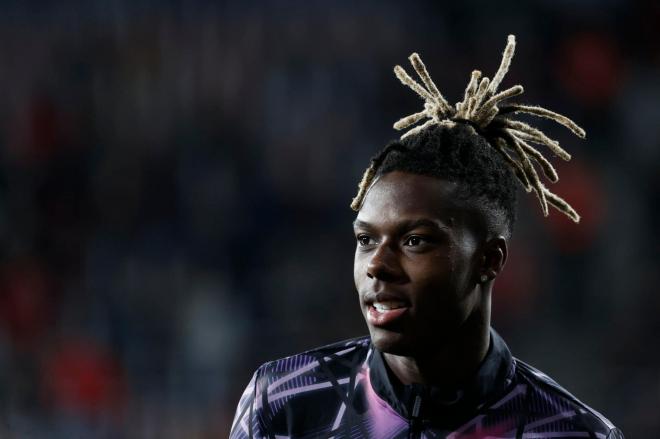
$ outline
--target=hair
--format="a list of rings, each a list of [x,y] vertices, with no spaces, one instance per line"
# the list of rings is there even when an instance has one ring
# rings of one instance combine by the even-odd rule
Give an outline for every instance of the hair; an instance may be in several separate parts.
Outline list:
[[[498,224],[503,223],[510,235],[516,220],[517,187],[516,178],[500,154],[480,135],[468,124],[457,124],[451,128],[444,125],[433,126],[414,136],[408,136],[401,140],[391,142],[374,157],[373,162],[377,163],[374,179],[391,172],[397,171],[433,177],[453,182],[459,183],[456,194],[461,200],[477,200],[479,209],[486,212],[494,221],[489,221],[486,227],[490,230],[497,228]]]
[[[399,141],[392,142],[373,157],[359,185],[358,192],[351,205],[352,209],[359,211],[367,191],[379,176],[394,170],[435,177],[461,183],[466,196],[484,201],[497,212],[504,213],[510,232],[515,222],[516,179],[528,193],[534,191],[539,200],[544,216],[548,216],[548,204],[578,223],[581,217],[567,202],[547,189],[540,179],[536,166],[540,166],[545,176],[553,183],[558,182],[558,176],[553,166],[532,144],[545,146],[562,159],[568,161],[571,157],[556,141],[549,138],[541,131],[523,122],[512,119],[515,114],[524,113],[552,120],[566,127],[582,139],[586,136],[584,130],[565,116],[538,106],[511,104],[499,107],[503,101],[523,93],[521,84],[497,93],[498,87],[508,71],[515,48],[515,36],[509,35],[501,63],[492,81],[477,70],[473,71],[462,101],[452,107],[435,86],[417,52],[408,57],[424,86],[412,79],[401,66],[395,66],[394,71],[399,80],[418,94],[425,102],[423,111],[405,117],[393,124],[396,130],[406,129],[426,118],[426,122],[410,129],[402,135]]]

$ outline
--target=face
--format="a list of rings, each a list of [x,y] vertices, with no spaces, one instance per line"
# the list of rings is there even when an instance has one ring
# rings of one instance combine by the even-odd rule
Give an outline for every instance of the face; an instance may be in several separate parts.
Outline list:
[[[354,223],[354,231],[357,243],[354,264],[354,278],[360,301],[361,308],[375,346],[382,351],[398,355],[414,355],[442,345],[456,336],[467,321],[482,318],[485,312],[483,292],[477,287],[481,268],[481,257],[477,235],[468,224],[470,212],[457,201],[455,184],[436,178],[400,172],[393,172],[384,175],[370,188]]]

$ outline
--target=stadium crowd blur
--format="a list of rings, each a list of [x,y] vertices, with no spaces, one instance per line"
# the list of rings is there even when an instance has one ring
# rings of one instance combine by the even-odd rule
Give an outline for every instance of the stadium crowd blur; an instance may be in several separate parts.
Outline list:
[[[554,188],[584,215],[579,227],[555,212],[544,220],[535,197],[520,193],[519,220],[507,269],[496,285],[493,323],[519,357],[544,370],[623,429],[628,437],[660,437],[660,313],[659,276],[660,52],[660,8],[657,2],[537,0],[530,2],[397,2],[391,1],[286,2],[276,1],[3,2],[0,17],[0,402],[0,438],[226,438],[237,399],[254,369],[263,361],[365,333],[352,282],[353,213],[348,206],[370,156],[396,135],[391,123],[417,109],[420,103],[394,76],[391,68],[419,50],[444,95],[458,100],[473,67],[493,75],[509,32],[517,35],[518,49],[505,85],[524,84],[523,100],[568,114],[588,131],[587,141],[580,141],[556,125],[541,126],[575,156],[569,164],[557,163],[561,180]]]

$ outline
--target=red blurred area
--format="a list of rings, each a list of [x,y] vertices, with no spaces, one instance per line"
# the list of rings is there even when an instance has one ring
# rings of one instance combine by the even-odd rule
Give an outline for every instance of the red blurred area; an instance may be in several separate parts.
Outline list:
[[[0,324],[7,333],[15,348],[22,350],[29,350],[33,348],[40,338],[54,322],[54,314],[55,284],[53,279],[37,261],[27,259],[13,261],[0,267]]]
[[[9,140],[8,144],[9,150],[16,161],[23,163],[37,163],[49,160],[61,149],[72,145],[72,117],[61,108],[54,99],[47,95],[37,93],[32,97],[22,110],[16,111],[9,129]]]
[[[45,397],[55,408],[88,416],[107,414],[119,415],[126,400],[126,385],[123,373],[117,360],[103,347],[89,340],[81,339],[71,339],[63,342],[58,349],[52,351],[43,362],[41,371]]]
[[[613,38],[609,35],[593,32],[586,32],[572,35],[565,40],[559,51],[560,55],[556,64],[558,69],[561,82],[571,93],[586,104],[593,105],[601,105],[607,102],[617,93],[623,78],[623,65],[619,49]]]
[[[587,250],[593,243],[597,236],[606,214],[606,194],[602,180],[595,170],[583,162],[573,159],[569,164],[563,163],[558,164],[557,169],[561,179],[549,189],[553,192],[559,194],[582,216],[578,226],[565,216],[551,209],[550,215],[542,223],[546,225],[554,240],[556,246],[564,253],[575,253]]]

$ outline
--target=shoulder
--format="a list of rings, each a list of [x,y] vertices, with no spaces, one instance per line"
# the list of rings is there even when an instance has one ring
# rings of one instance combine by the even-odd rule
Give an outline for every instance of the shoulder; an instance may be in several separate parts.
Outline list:
[[[610,421],[601,414],[578,399],[546,374],[519,359],[514,359],[517,382],[526,385],[527,389],[526,395],[527,419],[525,430],[536,429],[540,431],[549,431],[548,428],[558,431],[569,432],[569,431],[594,434],[598,437],[610,439],[622,439],[623,435]]]
[[[371,342],[369,336],[364,336],[346,340],[315,348],[293,355],[267,362],[260,366],[256,373],[257,377],[278,377],[287,376],[288,373],[296,372],[296,376],[300,375],[318,368],[333,367],[338,364],[345,364],[351,361],[357,361],[366,357]]]
[[[268,362],[259,367],[255,373],[251,385],[254,419],[260,431],[283,436],[301,436],[331,429],[346,409],[345,405],[350,399],[359,380],[357,375],[364,373],[363,369],[371,348],[370,337],[360,337],[316,348],[294,355]]]

